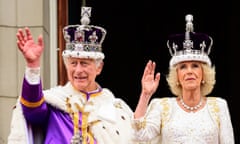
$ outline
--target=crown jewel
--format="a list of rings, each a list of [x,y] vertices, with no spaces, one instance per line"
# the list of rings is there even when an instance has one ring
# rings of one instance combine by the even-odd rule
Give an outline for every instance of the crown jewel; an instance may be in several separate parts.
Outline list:
[[[189,14],[190,15],[186,15],[186,30],[184,34],[178,34],[170,35],[167,45],[169,49],[169,51],[172,57],[170,61],[170,66],[172,66],[180,62],[187,61],[200,61],[206,63],[211,66],[211,61],[208,56],[210,52],[213,41],[211,37],[206,34],[202,33],[198,33],[194,32],[193,23],[192,24],[193,18],[193,16]]]
[[[89,58],[98,59],[104,59],[104,55],[102,52],[102,44],[105,38],[106,34],[106,30],[103,28],[98,26],[90,25],[89,26],[91,14],[91,7],[82,7],[81,12],[81,25],[69,25],[64,27],[63,29],[63,33],[66,44],[65,50],[64,50],[62,55],[65,57]]]

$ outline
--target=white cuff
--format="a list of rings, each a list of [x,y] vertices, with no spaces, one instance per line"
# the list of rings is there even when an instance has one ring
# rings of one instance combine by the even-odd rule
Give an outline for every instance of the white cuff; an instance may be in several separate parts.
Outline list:
[[[31,85],[35,85],[40,83],[40,67],[34,68],[32,68],[26,67],[25,73],[25,77],[26,79]]]

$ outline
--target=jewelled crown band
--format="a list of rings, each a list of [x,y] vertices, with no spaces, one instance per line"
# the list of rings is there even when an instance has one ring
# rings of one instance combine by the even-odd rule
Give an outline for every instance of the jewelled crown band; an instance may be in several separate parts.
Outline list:
[[[106,34],[106,30],[103,28],[98,26],[90,25],[89,26],[90,21],[91,11],[91,7],[82,7],[81,12],[81,25],[69,25],[63,28],[63,33],[66,44],[65,49],[62,54],[63,57],[68,57],[85,58],[100,59],[104,59],[104,54],[102,51],[102,44],[105,38]]]
[[[206,34],[202,33],[198,33],[194,32],[193,25],[192,20],[193,22],[193,16],[191,15],[186,15],[186,32],[182,34],[177,34],[171,35],[169,36],[169,40],[167,41],[167,45],[169,49],[169,51],[172,57],[169,64],[171,68],[172,67],[178,63],[185,61],[200,61],[206,63],[211,66],[211,61],[208,55],[210,53],[213,42],[212,38]]]

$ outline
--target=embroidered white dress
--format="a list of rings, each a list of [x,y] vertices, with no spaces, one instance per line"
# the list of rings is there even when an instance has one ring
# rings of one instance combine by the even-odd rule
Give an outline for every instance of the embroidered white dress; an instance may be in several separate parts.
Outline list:
[[[230,116],[226,100],[219,98],[212,98],[208,98],[207,103],[204,108],[194,113],[189,113],[183,110],[177,103],[176,98],[170,98],[154,99],[151,101],[145,116],[139,119],[135,119],[133,122],[135,133],[135,138],[142,141],[146,141],[150,144],[158,143],[163,144],[234,144],[234,139],[233,130],[230,118]],[[153,140],[150,142],[151,138]]]

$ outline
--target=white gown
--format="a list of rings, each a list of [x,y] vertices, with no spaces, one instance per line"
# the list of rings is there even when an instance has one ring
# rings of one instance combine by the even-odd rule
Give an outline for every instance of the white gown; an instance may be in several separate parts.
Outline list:
[[[233,130],[230,118],[230,116],[226,100],[218,98],[211,97],[207,99],[207,104],[200,110],[194,113],[189,113],[183,110],[177,103],[176,98],[156,98],[151,101],[145,116],[139,119],[135,119],[133,122],[135,133],[135,138],[142,141],[147,141],[147,144],[155,144],[153,143],[162,144],[234,144],[234,139]]]

